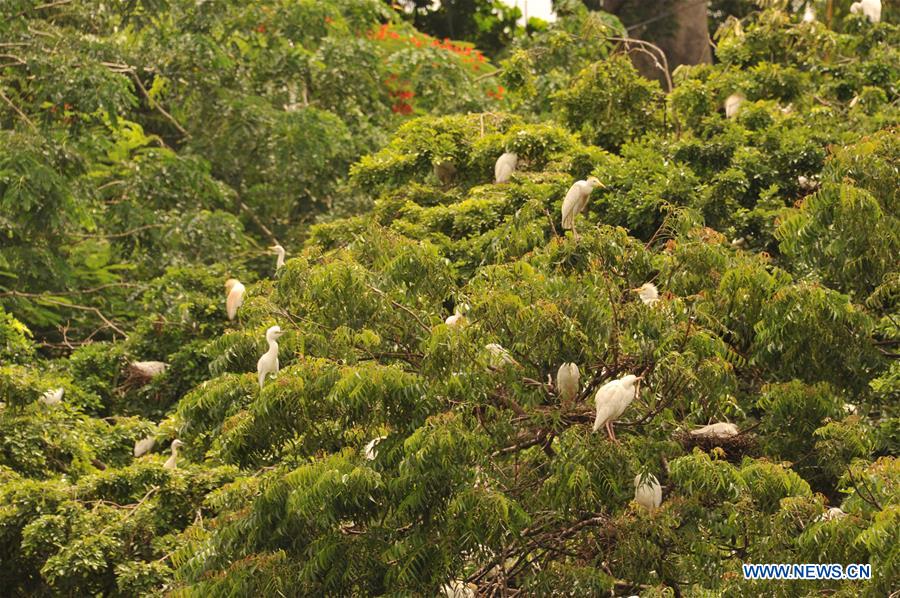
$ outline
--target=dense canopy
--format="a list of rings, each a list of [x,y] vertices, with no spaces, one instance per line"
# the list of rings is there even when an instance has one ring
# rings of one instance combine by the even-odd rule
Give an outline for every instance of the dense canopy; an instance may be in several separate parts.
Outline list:
[[[471,42],[430,37],[381,0],[53,2],[10,0],[0,20],[0,585],[13,595],[453,595],[779,595],[886,596],[900,581],[900,199],[900,36],[894,8],[878,24],[834,1],[828,21],[805,22],[787,1],[764,0],[728,19],[716,12],[715,63],[675,69],[670,90],[639,75],[621,41],[628,33],[617,17],[569,2],[556,23],[502,32],[493,20],[470,39],[491,41],[490,58]],[[741,563],[871,563],[869,581],[746,581]],[[641,377],[636,394],[614,422],[616,440],[593,430],[597,389],[628,374]],[[561,204],[574,181],[599,179],[578,219],[577,236],[562,228]],[[261,383],[257,369],[278,325],[277,367]],[[495,184],[495,163],[506,152],[518,156],[508,182]],[[578,391],[560,390],[562,364],[578,365]],[[722,105],[732,93],[744,96],[732,119]],[[226,297],[240,280],[240,299],[227,318]],[[656,302],[635,291],[647,282],[659,289]],[[285,247],[287,262],[277,270],[273,244]]]

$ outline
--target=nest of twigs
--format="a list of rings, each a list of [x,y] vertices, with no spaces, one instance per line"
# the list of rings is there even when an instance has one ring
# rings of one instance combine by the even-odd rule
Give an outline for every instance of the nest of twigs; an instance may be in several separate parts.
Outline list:
[[[696,446],[707,453],[717,448],[722,450],[729,461],[739,461],[745,456],[753,453],[757,445],[756,435],[748,432],[743,432],[733,436],[697,435],[693,434],[689,431],[680,431],[673,434],[674,439],[680,443],[688,452]]]

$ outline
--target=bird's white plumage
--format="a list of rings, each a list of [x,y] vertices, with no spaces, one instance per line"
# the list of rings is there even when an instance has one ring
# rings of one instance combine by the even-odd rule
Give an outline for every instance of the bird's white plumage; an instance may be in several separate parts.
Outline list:
[[[39,398],[40,402],[46,405],[56,405],[61,403],[64,393],[64,388],[57,388],[48,390]]]
[[[638,294],[642,302],[646,305],[653,305],[658,301],[659,295],[657,287],[652,283],[643,283],[642,286],[631,290]]]
[[[819,516],[817,517],[816,521],[830,521],[843,518],[848,514],[838,507],[831,507]]]
[[[283,334],[279,326],[275,325],[267,329],[266,336],[266,340],[268,344],[268,349],[259,359],[257,365],[258,379],[260,388],[262,390],[267,374],[275,374],[279,372],[278,346],[277,339]]]
[[[716,422],[691,431],[690,434],[697,437],[708,438],[729,438],[739,435],[739,430],[735,424],[724,422]]]
[[[736,117],[740,110],[741,104],[745,101],[745,96],[740,93],[734,93],[727,97],[724,104],[726,117],[730,119]]]
[[[848,415],[856,415],[858,411],[857,405],[850,403],[843,403],[843,411]]]
[[[603,385],[597,392],[595,396],[596,415],[592,431],[596,432],[606,425],[611,438],[615,438],[610,430],[612,423],[622,415],[628,406],[634,399],[637,393],[639,377],[629,374]]]
[[[495,183],[500,184],[507,183],[510,179],[517,166],[518,158],[517,154],[510,152],[506,152],[499,157],[495,164]]]
[[[472,585],[459,580],[454,580],[441,586],[441,595],[445,598],[476,598],[476,593]]]
[[[155,436],[151,435],[135,442],[133,454],[136,459],[151,451],[155,445],[156,440]]]
[[[177,452],[179,447],[183,446],[183,442],[175,438],[171,444],[171,455],[164,465],[164,469],[176,469],[177,465]]]
[[[492,343],[485,345],[485,349],[492,355],[492,365],[498,367],[509,364],[518,365],[518,363],[510,354],[507,350],[497,343]]]
[[[569,402],[573,400],[580,390],[580,373],[577,365],[570,362],[564,363],[559,367],[557,374],[557,388],[560,398],[565,402]]]
[[[465,316],[458,311],[457,310],[454,314],[446,318],[445,323],[448,326],[453,327],[462,326],[466,320]]]
[[[570,187],[564,199],[562,206],[562,228],[568,230],[574,230],[575,222],[576,217],[584,210],[587,204],[590,194],[595,187],[603,185],[596,177],[587,177],[589,179],[577,181]]]
[[[636,503],[650,511],[657,509],[661,505],[662,499],[662,489],[656,477],[652,474],[647,474],[643,476],[639,474],[634,478],[635,494],[634,499]]]
[[[386,436],[381,436],[372,439],[365,445],[363,451],[364,455],[367,460],[374,460],[377,456],[378,451],[376,447],[378,443],[386,438]]]
[[[230,279],[225,283],[226,291],[226,311],[228,319],[232,320],[236,317],[237,311],[242,304],[245,291],[245,286],[236,279]]]
[[[286,253],[285,249],[279,244],[276,244],[268,248],[275,253],[277,257],[276,262],[276,271],[284,266]]]
[[[816,19],[816,14],[814,9],[811,4],[807,4],[805,8],[804,13],[802,20],[805,23],[813,23]]]
[[[140,374],[148,378],[152,378],[164,372],[168,367],[167,363],[159,361],[138,361],[131,363],[131,367]]]
[[[861,13],[867,17],[872,23],[877,23],[881,21],[882,4],[880,0],[860,0],[862,1],[852,3],[850,7],[850,12],[856,14]]]

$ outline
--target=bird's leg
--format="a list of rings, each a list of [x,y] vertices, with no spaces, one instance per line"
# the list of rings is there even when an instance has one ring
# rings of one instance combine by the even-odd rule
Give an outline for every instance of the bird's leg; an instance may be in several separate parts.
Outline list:
[[[613,423],[614,422],[610,421],[606,423],[608,433],[612,442],[617,443],[615,444],[620,444],[615,435]]]
[[[576,226],[575,219],[573,219],[572,228],[573,235],[573,239],[577,240],[579,236],[577,232]]]

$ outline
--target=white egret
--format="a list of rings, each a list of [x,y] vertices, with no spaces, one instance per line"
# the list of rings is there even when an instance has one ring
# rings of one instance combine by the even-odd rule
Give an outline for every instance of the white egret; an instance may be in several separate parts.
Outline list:
[[[489,351],[492,357],[491,361],[491,365],[495,367],[499,367],[512,364],[513,365],[519,365],[517,361],[513,358],[507,350],[497,343],[492,343],[485,345],[485,349]]]
[[[799,185],[801,189],[808,191],[814,190],[818,187],[819,183],[814,179],[807,177],[803,175],[799,175],[797,179]]]
[[[364,447],[363,452],[366,460],[374,460],[377,456],[378,451],[377,451],[376,447],[380,442],[386,438],[386,436],[382,436],[371,439]]]
[[[744,95],[738,92],[732,94],[726,98],[724,106],[726,117],[730,119],[736,117],[742,104],[746,99]]]
[[[878,23],[881,19],[882,5],[881,0],[860,0],[862,1],[852,3],[850,7],[850,13],[857,14],[861,12],[873,23]]]
[[[168,367],[167,363],[159,361],[137,361],[130,364],[134,374],[148,379],[152,378],[164,372]]]
[[[724,422],[719,422],[704,426],[689,432],[692,436],[704,438],[716,438],[721,439],[733,437],[739,435],[739,430],[735,424]]]
[[[133,454],[136,459],[151,451],[155,445],[156,440],[154,435],[150,435],[135,442]]]
[[[656,477],[652,474],[647,474],[643,476],[639,474],[634,478],[635,494],[634,500],[637,504],[645,508],[649,511],[653,511],[661,506],[662,498],[662,489]]]
[[[640,380],[644,378],[629,374],[607,383],[598,390],[595,396],[596,414],[592,432],[597,432],[604,426],[612,442],[617,442],[614,432],[613,424],[624,412],[628,406],[634,399],[637,393]]]
[[[445,323],[447,326],[454,327],[461,326],[466,323],[466,319],[464,315],[458,310],[456,310],[453,315],[450,316],[445,319]]]
[[[830,521],[843,518],[847,515],[841,508],[837,507],[831,507],[819,516],[817,517],[816,521]]]
[[[477,585],[465,583],[466,582],[459,580],[454,580],[441,586],[441,595],[445,598],[476,598],[477,594],[476,593]]]
[[[260,358],[257,365],[258,377],[260,389],[262,389],[267,375],[271,373],[276,375],[279,371],[278,348],[277,340],[283,333],[278,325],[267,328],[266,336],[266,340],[268,344],[268,349]]]
[[[517,166],[518,158],[517,154],[510,152],[506,152],[499,157],[495,164],[495,183],[500,184],[507,183],[510,179]]]
[[[816,15],[815,10],[811,3],[807,3],[805,7],[804,14],[801,22],[808,23],[813,23],[816,19]]]
[[[845,402],[843,405],[843,411],[848,415],[856,415],[858,411],[857,405],[855,404]]]
[[[652,283],[648,282],[637,288],[631,289],[632,292],[636,292],[639,296],[642,302],[646,305],[654,305],[659,299],[659,295],[657,287]]]
[[[568,362],[561,365],[558,370],[557,375],[557,389],[560,397],[563,404],[571,404],[571,402],[576,396],[580,389],[580,373],[578,367],[575,363]]]
[[[742,236],[734,239],[730,242],[731,246],[737,249],[745,249],[749,246],[746,238]]]
[[[441,159],[433,163],[433,172],[443,186],[447,186],[451,184],[457,173],[457,169],[454,163],[448,159]]]
[[[46,405],[56,405],[61,403],[64,393],[64,388],[57,388],[49,390],[42,394],[39,400]]]
[[[175,438],[171,444],[171,455],[164,465],[164,469],[169,469],[171,470],[176,469],[177,461],[177,449],[183,446],[183,442]]]
[[[590,194],[595,187],[606,188],[596,177],[591,176],[584,180],[576,181],[569,189],[564,199],[562,206],[562,226],[564,230],[573,230],[573,235],[577,237],[577,232],[575,226],[576,217],[584,210],[587,204]]]
[[[225,284],[226,294],[226,311],[228,319],[232,320],[236,317],[237,311],[242,306],[245,290],[245,286],[236,279],[227,279]]]
[[[285,259],[286,253],[285,249],[279,244],[276,244],[268,248],[272,251],[277,255],[276,264],[276,271],[283,267],[285,263]]]

